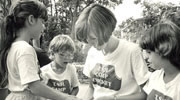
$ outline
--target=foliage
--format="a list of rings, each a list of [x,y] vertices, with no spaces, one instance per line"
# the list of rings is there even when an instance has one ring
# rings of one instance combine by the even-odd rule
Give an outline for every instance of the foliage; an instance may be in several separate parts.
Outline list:
[[[0,6],[3,10],[3,15],[6,16],[8,14],[11,3],[11,0],[0,0]]]
[[[75,56],[74,60],[79,62],[80,61],[84,61],[85,57],[85,56],[82,52],[81,47],[76,41],[74,30],[74,26],[77,19],[81,11],[86,7],[92,3],[97,3],[106,6],[113,7],[117,5],[122,3],[122,0],[57,0],[59,1],[55,3],[55,7],[53,10],[53,7],[52,0],[51,0],[47,2],[47,0],[40,0],[44,2],[46,6],[50,8],[49,11],[49,18],[46,24],[45,25],[46,27],[44,37],[44,43],[47,43],[45,44],[41,44],[45,47],[42,48],[46,48],[49,43],[49,42],[55,35],[60,34],[65,34],[70,35],[72,39],[76,42],[76,46],[78,50],[77,51],[75,54]],[[52,10],[56,11],[55,12],[54,14]]]
[[[120,30],[122,31],[120,35],[121,35],[122,38],[125,38],[129,40],[137,42],[136,41],[137,39],[141,37],[141,36],[144,32],[147,29],[151,27],[157,23],[161,20],[166,18],[170,16],[173,12],[177,11],[180,7],[173,4],[172,3],[166,4],[160,3],[162,2],[156,3],[150,3],[145,1],[142,3],[141,4],[143,8],[143,17],[138,19],[136,19],[130,18],[126,20],[120,25],[119,26]]]
[[[85,62],[86,55],[84,55],[82,47],[83,45],[81,43],[77,42],[75,42],[76,46],[76,53],[75,51],[73,62]]]
[[[44,37],[49,37],[50,35],[50,38],[46,38],[46,39],[50,39],[46,41],[48,41],[53,37],[57,34],[67,34],[69,35],[75,40],[74,26],[75,22],[79,15],[82,10],[86,7],[92,3],[98,3],[107,6],[113,7],[117,4],[123,3],[122,2],[122,0],[58,0],[58,2],[55,2],[55,8],[53,8],[53,5],[52,0],[48,1],[49,0],[40,0],[42,1],[50,8],[49,11],[50,12],[49,15],[50,17],[47,23],[48,23],[47,28],[45,32],[47,36]],[[55,11],[55,13],[52,12]],[[54,33],[55,32],[57,33]]]
[[[87,76],[83,74],[83,68],[84,66],[83,65],[85,64],[81,63],[74,63],[72,64],[76,67],[78,76],[79,82],[83,84],[86,84],[90,82],[90,80]]]

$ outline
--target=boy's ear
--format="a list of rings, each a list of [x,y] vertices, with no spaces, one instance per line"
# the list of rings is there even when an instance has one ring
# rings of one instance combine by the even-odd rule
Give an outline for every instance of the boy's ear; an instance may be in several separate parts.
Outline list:
[[[33,15],[29,15],[27,19],[27,22],[30,24],[28,25],[33,25],[36,21]]]

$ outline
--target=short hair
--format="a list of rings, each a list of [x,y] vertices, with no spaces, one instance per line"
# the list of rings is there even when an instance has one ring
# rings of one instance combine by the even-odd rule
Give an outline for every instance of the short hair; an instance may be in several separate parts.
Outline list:
[[[69,51],[73,53],[75,52],[75,45],[72,39],[67,35],[58,35],[54,37],[51,41],[49,45],[49,53],[51,54],[61,52]]]
[[[140,41],[140,46],[143,50],[144,49],[156,52],[157,53],[161,56],[169,60],[171,63],[172,64],[180,69],[180,37],[180,29],[177,25],[172,22],[168,21],[163,21],[165,22],[161,22],[155,25],[151,28],[145,32],[144,37],[143,35]]]
[[[79,17],[76,22],[75,27],[75,33],[78,40],[83,42],[87,43],[87,38],[89,33],[92,32],[97,36],[98,40],[98,44],[101,45],[102,45],[109,40],[110,37],[116,26],[117,21],[113,13],[107,8],[101,5],[97,4],[91,4],[82,11]]]

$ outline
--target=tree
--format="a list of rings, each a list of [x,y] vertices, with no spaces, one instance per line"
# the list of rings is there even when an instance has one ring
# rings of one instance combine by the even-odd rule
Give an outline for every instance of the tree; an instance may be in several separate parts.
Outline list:
[[[143,8],[143,17],[138,19],[136,19],[130,18],[126,20],[123,22],[122,23],[119,27],[122,32],[121,36],[124,38],[125,38],[132,41],[136,40],[141,37],[142,34],[144,34],[144,31],[149,28],[156,24],[160,21],[168,17],[171,17],[171,13],[172,14],[178,10],[180,9],[180,6],[176,6],[176,5],[171,3],[167,4],[161,3],[162,2],[156,3],[150,3],[145,1],[142,3],[141,4]],[[136,1],[140,2],[138,0]]]
[[[76,40],[74,30],[74,25],[81,11],[86,7],[92,3],[98,3],[107,6],[112,7],[117,5],[118,4],[122,3],[122,0],[60,0],[57,2],[54,0],[55,4],[55,9],[52,9],[52,5],[49,12],[51,12],[50,15],[49,21],[48,21],[46,26],[51,26],[52,27],[50,28],[47,28],[46,32],[47,32],[45,37],[49,38],[48,39],[53,39],[51,38],[55,36],[53,35],[62,34],[66,34],[70,35],[73,39],[74,40]],[[54,12],[50,10],[55,10],[55,12],[53,15],[52,12]],[[51,6],[52,4],[52,0],[49,2]],[[50,25],[53,23],[54,24],[53,27]],[[59,32],[56,31],[59,30]],[[50,33],[51,35],[49,35]],[[48,37],[50,36],[50,38]]]
[[[8,14],[11,3],[11,0],[0,0],[0,6],[3,10],[3,15],[6,16]]]

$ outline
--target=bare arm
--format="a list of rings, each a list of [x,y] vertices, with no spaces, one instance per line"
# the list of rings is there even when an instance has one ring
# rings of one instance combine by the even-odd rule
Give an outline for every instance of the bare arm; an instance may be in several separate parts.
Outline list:
[[[79,87],[74,87],[72,90],[71,95],[72,95],[76,96],[79,91]]]
[[[146,94],[142,89],[142,87],[145,85],[143,84],[139,87],[141,87],[141,92],[135,93],[130,95],[120,96],[116,95],[108,96],[101,97],[96,100],[146,100],[147,95]]]
[[[29,87],[32,93],[37,95],[40,96],[50,99],[57,100],[80,100],[78,99],[74,96],[72,96],[65,94],[61,92],[55,91],[57,90],[52,89],[39,81],[34,81],[36,82],[29,83]]]
[[[134,94],[125,96],[117,97],[117,100],[146,100],[147,96],[145,92],[144,93],[143,88],[146,83],[145,83],[141,85],[140,84],[141,92],[135,93]]]
[[[146,100],[146,95],[143,91],[141,92],[130,95],[118,97],[117,98],[116,100]]]

